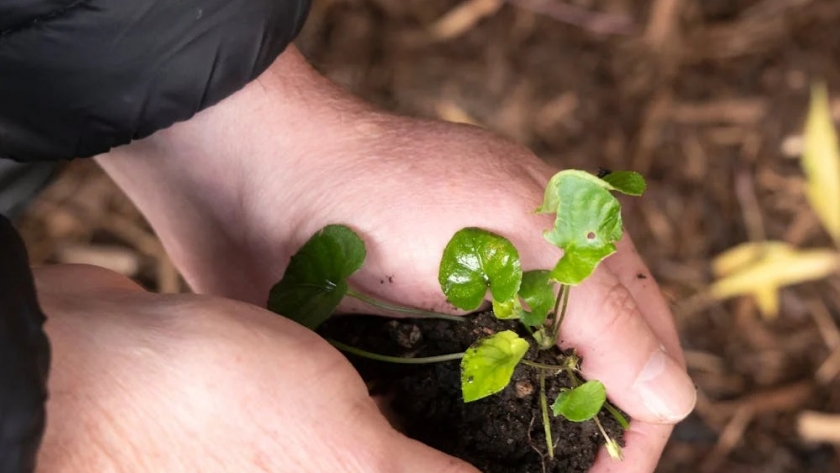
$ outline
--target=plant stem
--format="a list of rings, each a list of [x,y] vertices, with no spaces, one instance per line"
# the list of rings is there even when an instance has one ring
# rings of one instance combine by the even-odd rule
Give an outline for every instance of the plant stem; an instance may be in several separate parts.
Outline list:
[[[458,360],[464,357],[465,353],[458,353],[435,356],[418,358],[410,358],[391,356],[374,353],[350,346],[332,339],[326,339],[330,344],[342,351],[365,358],[379,361],[406,364],[425,364],[449,361]]]
[[[610,439],[598,417],[596,416],[591,419],[596,423],[596,424],[600,432],[606,441],[609,441]]]
[[[550,459],[554,460],[554,449],[549,416],[545,383],[545,371],[539,371],[540,393],[540,402],[542,414],[542,418],[546,440],[548,454]]]
[[[559,339],[559,333],[560,327],[564,319],[567,309],[569,295],[571,287],[568,285],[561,285],[562,301],[559,310],[559,315],[557,312],[557,304],[555,304],[555,308],[554,325],[552,329],[552,333],[555,339]],[[558,293],[558,302],[561,298]]]
[[[520,362],[526,365],[543,370],[554,370],[559,371],[563,370],[563,366],[557,365],[550,365],[532,361],[524,359]]]
[[[629,423],[625,417],[607,400],[604,404],[604,408],[610,413],[619,424],[625,430],[629,428]]]
[[[355,298],[372,306],[386,310],[402,313],[415,315],[424,318],[431,318],[459,322],[463,322],[464,318],[460,316],[447,315],[431,311],[395,305],[384,302],[367,295],[358,292],[350,287],[345,295]]]

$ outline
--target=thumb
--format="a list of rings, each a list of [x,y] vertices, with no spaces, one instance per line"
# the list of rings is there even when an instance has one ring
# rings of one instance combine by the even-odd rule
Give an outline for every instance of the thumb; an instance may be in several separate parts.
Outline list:
[[[619,407],[623,408],[632,418],[647,422],[673,424],[685,418],[693,409],[696,402],[696,390],[692,381],[681,364],[670,354],[645,319],[632,295],[608,268],[599,268],[592,277],[577,287],[569,299],[568,314],[561,330],[564,343],[576,348],[583,358],[583,374],[589,379],[600,379],[607,387],[607,391]]]

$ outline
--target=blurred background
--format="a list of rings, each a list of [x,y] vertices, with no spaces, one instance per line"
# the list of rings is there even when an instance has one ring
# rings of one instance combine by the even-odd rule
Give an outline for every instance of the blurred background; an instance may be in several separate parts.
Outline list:
[[[746,241],[781,240],[799,248],[833,248],[833,244],[805,197],[805,181],[799,160],[811,82],[823,79],[831,90],[840,91],[840,0],[314,0],[311,16],[297,44],[318,68],[339,84],[382,107],[407,114],[477,124],[529,147],[543,158],[562,167],[632,169],[645,175],[650,186],[644,198],[626,201],[625,224],[673,307],[699,396],[696,412],[677,428],[660,464],[660,472],[840,472],[840,432],[840,409],[840,278],[830,276],[782,288],[778,317],[763,317],[751,296],[716,302],[705,296],[715,277],[710,266],[715,256]],[[93,162],[74,162],[31,204],[19,222],[34,262],[86,262],[106,266],[134,277],[153,290],[172,292],[187,290],[143,218]],[[840,120],[840,99],[829,101],[829,113]]]

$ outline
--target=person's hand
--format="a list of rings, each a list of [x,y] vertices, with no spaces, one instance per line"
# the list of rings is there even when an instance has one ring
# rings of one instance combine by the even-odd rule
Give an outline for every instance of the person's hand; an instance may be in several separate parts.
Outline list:
[[[40,301],[48,318],[46,329],[52,343],[54,360],[49,384],[48,425],[39,459],[39,471],[54,473],[92,471],[104,473],[122,471],[142,472],[401,473],[478,473],[465,464],[394,432],[369,396],[363,382],[342,355],[317,336],[295,323],[248,304],[205,296],[149,294],[117,274],[87,266],[51,266],[34,272]]]
[[[270,286],[280,278],[289,258],[313,233],[328,223],[345,223],[358,232],[367,243],[368,258],[363,269],[350,280],[355,288],[387,300],[416,307],[450,310],[437,282],[438,265],[444,246],[456,230],[474,225],[508,237],[520,250],[524,269],[551,268],[561,253],[542,238],[542,232],[551,226],[551,217],[533,215],[543,196],[543,188],[554,171],[526,150],[478,128],[400,117],[377,111],[349,97],[307,68],[295,51],[288,51],[259,81],[188,122],[99,158],[99,162],[136,201],[163,239],[180,269],[195,290],[265,304]],[[635,420],[626,436],[625,462],[616,464],[603,453],[593,471],[652,472],[674,424],[690,412],[696,399],[693,384],[685,372],[683,358],[670,312],[628,237],[587,282],[573,290],[562,332],[563,344],[577,348],[584,359],[584,376],[603,381],[612,400]],[[370,310],[348,303],[343,310]]]

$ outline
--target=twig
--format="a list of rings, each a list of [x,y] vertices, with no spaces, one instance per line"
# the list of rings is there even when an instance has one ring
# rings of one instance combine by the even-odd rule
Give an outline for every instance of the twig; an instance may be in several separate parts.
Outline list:
[[[745,431],[754,417],[754,413],[751,408],[746,406],[740,408],[730,420],[721,433],[715,446],[701,466],[700,471],[704,473],[711,473],[720,471],[720,465],[742,438]]]
[[[748,236],[750,241],[757,242],[764,241],[766,236],[760,208],[755,193],[755,186],[750,172],[746,169],[740,169],[735,176],[735,190],[737,199],[740,205]]]
[[[824,302],[817,297],[808,301],[808,312],[811,316],[825,344],[830,351],[840,347],[840,330],[828,310]]]
[[[656,0],[651,7],[650,12],[650,17],[645,31],[644,38],[649,47],[656,51],[660,51],[668,45],[677,31],[677,19],[680,12],[680,8],[683,2],[679,0]]]
[[[496,13],[503,5],[503,0],[469,0],[462,3],[448,12],[435,22],[430,28],[431,35],[435,40],[443,41],[455,38],[465,33],[472,28],[481,20]]]
[[[816,372],[815,377],[818,382],[822,384],[830,384],[840,373],[840,346],[834,350],[834,351],[820,366]]]
[[[586,9],[555,1],[545,0],[504,0],[509,3],[526,10],[549,17],[557,21],[573,25],[597,34],[616,35],[631,35],[636,33],[638,29],[636,23],[631,17],[624,15],[591,11]]]

